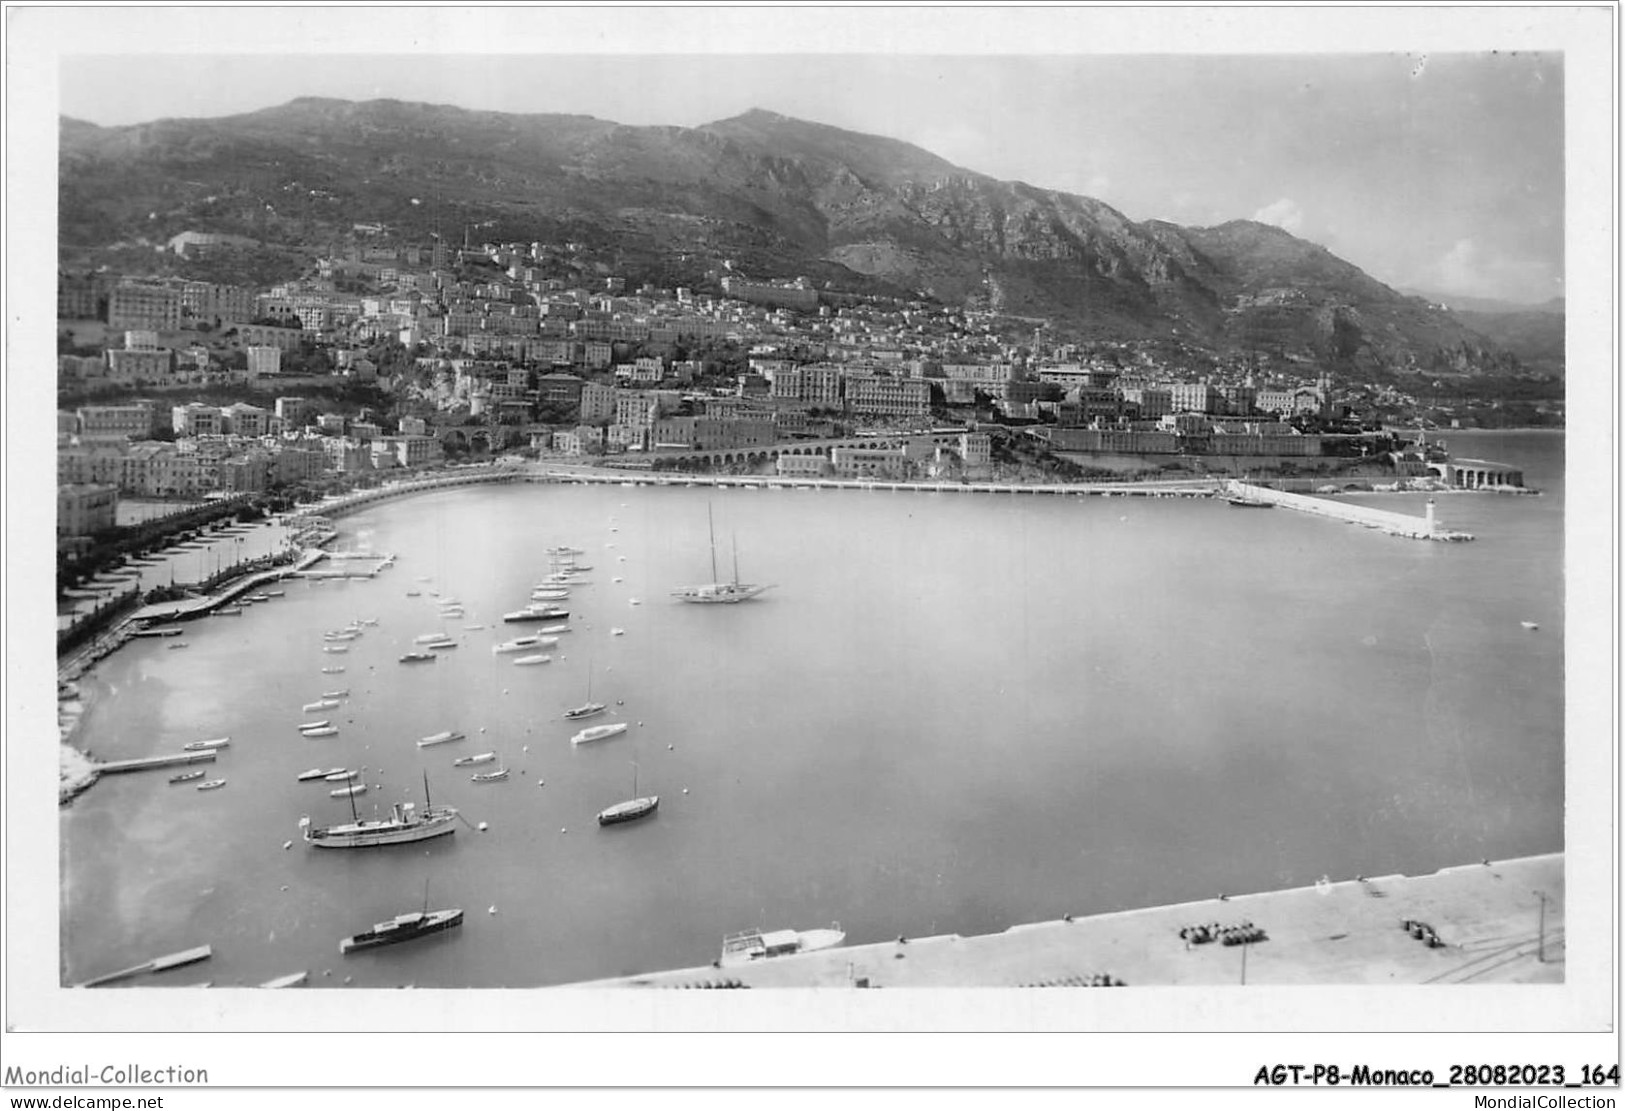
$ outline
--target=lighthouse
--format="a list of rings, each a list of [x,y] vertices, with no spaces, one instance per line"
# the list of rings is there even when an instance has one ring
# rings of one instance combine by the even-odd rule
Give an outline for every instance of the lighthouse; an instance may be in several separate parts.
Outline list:
[[[1426,504],[1426,509],[1425,516],[1427,533],[1430,537],[1436,533],[1435,506],[1435,499],[1429,498]]]

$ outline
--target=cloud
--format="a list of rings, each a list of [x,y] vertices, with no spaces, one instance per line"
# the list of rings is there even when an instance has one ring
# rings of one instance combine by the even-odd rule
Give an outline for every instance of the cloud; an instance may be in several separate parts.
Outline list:
[[[1303,227],[1304,215],[1298,204],[1289,198],[1282,198],[1256,211],[1251,218],[1255,221],[1274,225],[1294,234]]]
[[[1510,257],[1469,238],[1457,240],[1432,266],[1421,285],[1441,293],[1535,302],[1562,295],[1562,279],[1547,262],[1536,260]]]

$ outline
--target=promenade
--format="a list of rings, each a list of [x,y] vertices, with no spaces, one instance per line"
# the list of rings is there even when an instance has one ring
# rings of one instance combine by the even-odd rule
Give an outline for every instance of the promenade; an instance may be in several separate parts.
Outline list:
[[[969,937],[953,934],[852,945],[725,968],[709,965],[568,985],[599,988],[1015,987],[1084,986],[1105,976],[1126,986],[1295,985],[1561,983],[1565,976],[1563,855],[1555,854],[1448,868],[1429,875],[1374,877],[1188,903],[1014,926],[1002,933]],[[1200,925],[1238,926],[1246,922],[1265,937],[1249,944],[1190,943],[1179,931]],[[1440,943],[1434,947],[1402,926],[1407,920],[1426,924]],[[768,927],[818,928],[828,922],[766,923]]]

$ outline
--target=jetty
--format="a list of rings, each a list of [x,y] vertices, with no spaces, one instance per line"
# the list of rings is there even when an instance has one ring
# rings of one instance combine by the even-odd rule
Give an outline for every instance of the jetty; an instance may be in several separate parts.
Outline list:
[[[908,936],[761,960],[722,969],[716,964],[568,985],[595,988],[1019,987],[1275,985],[1562,983],[1565,973],[1564,857],[1558,854],[1452,867],[1422,876],[1359,877],[1286,890],[1214,897],[1196,902],[1086,916],[1066,915],[985,935]]]
[[[263,585],[300,573],[326,557],[326,553],[319,549],[308,549],[294,564],[253,573],[226,586],[211,594],[169,602],[151,603],[136,611],[128,620],[138,623],[152,621],[187,620],[208,614]],[[143,635],[141,631],[135,631],[131,635]],[[133,628],[141,630],[142,626],[138,624]]]
[[[76,986],[84,988],[95,987],[147,973],[164,971],[205,960],[212,956],[212,948],[207,944],[166,956],[156,958],[134,966],[87,980]]]
[[[1237,480],[1227,480],[1226,492],[1231,496],[1251,502],[1267,504],[1360,525],[1393,535],[1415,539],[1439,541],[1469,541],[1475,538],[1469,533],[1441,528],[1435,518],[1433,501],[1429,499],[1425,517],[1419,517],[1326,498],[1286,492]]]
[[[114,761],[96,764],[93,769],[99,774],[115,774],[199,763],[213,762],[216,758],[216,750],[209,749],[173,754]]]

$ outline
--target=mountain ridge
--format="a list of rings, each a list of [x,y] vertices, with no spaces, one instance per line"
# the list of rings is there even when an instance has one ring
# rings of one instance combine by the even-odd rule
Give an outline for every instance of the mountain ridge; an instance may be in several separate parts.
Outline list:
[[[766,276],[806,273],[855,288],[892,287],[955,304],[1051,319],[1078,339],[1163,340],[1218,351],[1252,351],[1290,360],[1319,359],[1354,369],[1403,369],[1452,351],[1456,365],[1492,367],[1505,353],[1457,317],[1389,287],[1322,247],[1270,225],[1239,219],[1205,228],[1131,219],[1098,199],[996,178],[958,166],[916,145],[756,109],[694,127],[624,125],[584,115],[500,113],[395,100],[350,101],[310,96],[243,115],[87,129],[64,117],[60,130],[62,242],[71,248],[193,228],[320,240],[347,232],[351,222],[384,222],[409,235],[426,235],[432,220],[485,223],[521,239],[583,236],[648,252],[734,259]]]

